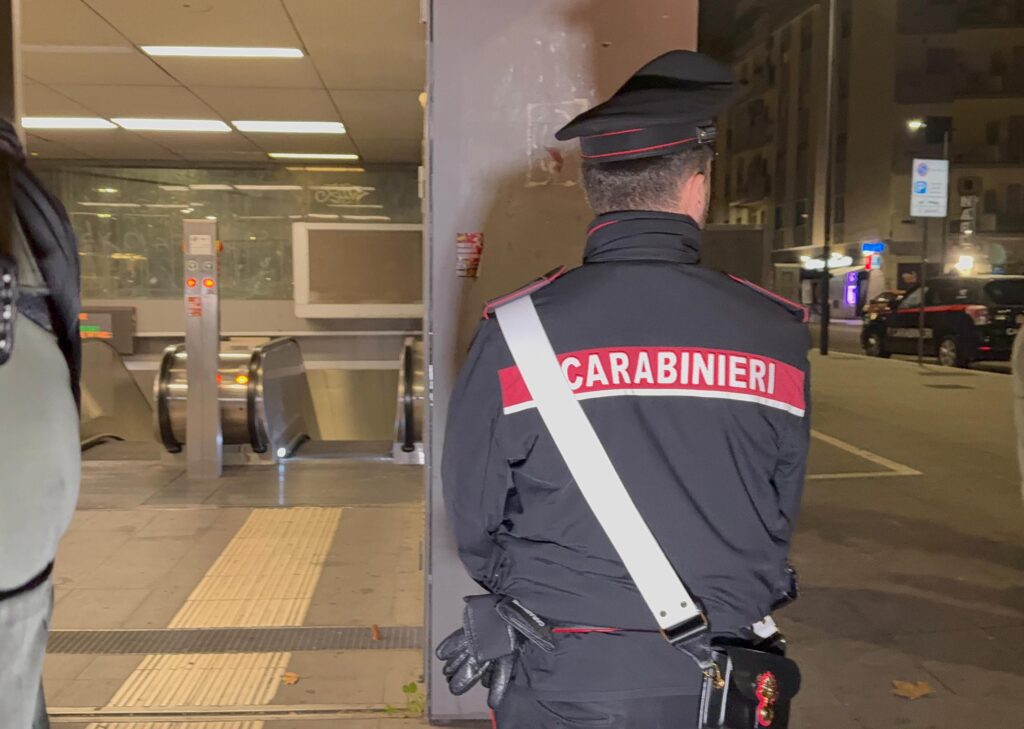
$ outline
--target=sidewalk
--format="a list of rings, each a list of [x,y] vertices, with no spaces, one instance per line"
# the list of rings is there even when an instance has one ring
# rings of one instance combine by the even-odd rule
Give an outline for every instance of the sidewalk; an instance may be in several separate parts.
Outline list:
[[[402,729],[426,726],[422,721],[401,719],[408,697],[401,689],[420,680],[422,671],[422,470],[385,464],[305,463],[276,468],[231,469],[219,482],[190,482],[179,470],[151,463],[100,463],[86,463],[82,502],[58,558],[55,631],[46,667],[46,687],[60,726],[96,729],[327,729]],[[802,598],[778,616],[805,673],[791,728],[796,729],[966,729],[1021,726],[1024,713],[1024,527],[1009,400],[1010,377],[835,354],[813,360],[815,434],[803,511],[792,555],[802,577]],[[927,682],[935,693],[914,702],[891,695],[892,681]],[[216,711],[250,712],[230,720]],[[150,712],[125,722],[124,711]]]

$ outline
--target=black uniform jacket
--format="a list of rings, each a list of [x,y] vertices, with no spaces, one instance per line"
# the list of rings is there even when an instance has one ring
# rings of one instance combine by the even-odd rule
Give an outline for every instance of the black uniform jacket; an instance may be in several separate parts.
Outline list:
[[[602,215],[591,226],[582,267],[543,279],[488,305],[451,401],[443,461],[444,496],[461,558],[474,579],[491,592],[514,597],[555,624],[654,630],[655,621],[582,496],[531,401],[491,310],[507,298],[531,293],[565,373],[643,517],[691,592],[702,602],[715,633],[734,634],[765,616],[790,587],[786,560],[801,496],[809,437],[808,334],[802,307],[700,265],[700,231],[690,217],[652,211]],[[515,681],[564,696],[631,695],[698,692],[699,677],[694,664],[653,633],[566,633],[555,655],[528,649]]]

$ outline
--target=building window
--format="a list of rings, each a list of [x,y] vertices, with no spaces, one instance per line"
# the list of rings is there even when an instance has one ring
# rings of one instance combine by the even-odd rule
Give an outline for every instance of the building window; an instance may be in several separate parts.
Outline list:
[[[801,51],[805,53],[811,50],[813,43],[813,19],[811,15],[807,14],[801,19],[800,32],[801,39],[800,42]]]
[[[926,55],[926,70],[928,74],[944,75],[949,74],[954,72],[956,64],[956,51],[952,48],[928,48]]]
[[[794,227],[802,226],[806,224],[809,217],[809,214],[807,208],[807,199],[796,201],[794,211]]]
[[[984,214],[996,214],[998,211],[998,202],[996,190],[987,190],[984,192],[983,203]]]
[[[1000,141],[1000,131],[1001,125],[999,121],[991,121],[986,124],[986,144],[992,146],[998,145]]]
[[[774,212],[774,230],[781,230],[784,226],[784,206],[776,206]]]
[[[844,196],[836,196],[833,202],[834,208],[833,212],[835,224],[843,224],[845,221],[845,200]]]

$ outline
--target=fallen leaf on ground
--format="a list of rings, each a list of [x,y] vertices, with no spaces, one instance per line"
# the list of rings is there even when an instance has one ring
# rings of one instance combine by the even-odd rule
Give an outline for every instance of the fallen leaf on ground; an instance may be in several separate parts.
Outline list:
[[[379,641],[382,639],[381,630],[378,625],[374,624],[371,629],[372,637],[372,641]]]
[[[298,683],[300,678],[298,674],[293,672],[287,672],[282,675],[282,682],[286,685],[294,685]]]
[[[915,700],[929,695],[934,693],[934,689],[926,682],[910,682],[895,680],[894,679],[892,693],[897,696],[911,700]]]

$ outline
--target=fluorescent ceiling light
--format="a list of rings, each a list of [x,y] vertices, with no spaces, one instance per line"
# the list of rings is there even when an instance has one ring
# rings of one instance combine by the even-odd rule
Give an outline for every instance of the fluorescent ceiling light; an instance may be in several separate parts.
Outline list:
[[[159,57],[210,57],[233,58],[302,58],[304,54],[301,49],[281,47],[245,47],[223,46],[169,46],[147,45],[140,48],[150,56]]]
[[[238,220],[272,220],[287,219],[287,216],[279,215],[253,215],[251,216],[234,216]]]
[[[306,216],[310,218],[325,219],[338,219],[340,215],[334,214],[309,214]]]
[[[134,48],[130,45],[116,46],[86,45],[33,44],[26,44],[21,46],[21,51],[32,53],[71,54],[130,54],[134,52]]]
[[[106,207],[129,208],[138,208],[142,207],[141,204],[135,203],[95,202],[97,201],[81,201],[76,204],[83,206],[90,207]]]
[[[193,184],[188,186],[190,190],[207,191],[211,191],[215,190],[220,191],[229,191],[234,189],[233,185],[223,184]]]
[[[360,191],[365,192],[374,191],[378,188],[371,186],[361,186],[350,184],[343,184],[339,185],[329,185],[311,186],[310,189],[315,190],[323,190],[330,191],[334,190],[347,191]]]
[[[338,161],[347,160],[351,161],[359,159],[358,155],[346,153],[342,154],[336,153],[299,153],[271,152],[268,157],[275,159],[307,159],[340,160]]]
[[[114,194],[119,192],[118,188],[106,187],[101,188],[97,188],[97,192],[109,194]]]
[[[150,118],[113,118],[112,121],[123,128],[134,131],[172,131],[195,132],[231,132],[230,127],[222,121],[210,119],[172,119]]]
[[[22,117],[21,122],[22,127],[28,129],[116,129],[116,125],[105,119],[97,117]]]
[[[242,132],[263,133],[296,133],[319,134],[345,134],[346,130],[343,124],[339,122],[301,121],[243,121],[232,121],[233,125]]]
[[[217,220],[217,217],[213,215],[209,215],[205,217],[208,220]]]
[[[286,167],[286,171],[311,172],[335,172],[344,173],[348,172],[355,173],[360,173],[365,172],[365,168],[357,167],[341,167],[319,166],[301,166],[297,167]]]
[[[368,221],[390,221],[392,217],[381,215],[344,215],[343,218],[347,220]]]
[[[163,208],[184,209],[188,207],[181,203],[168,203],[166,204],[146,204],[145,207],[150,208]]]
[[[159,189],[166,191],[188,191],[191,189],[186,185],[159,185]]]
[[[269,184],[265,185],[257,184],[252,184],[250,185],[235,185],[235,189],[241,191],[300,191],[304,188],[299,185],[275,185]]]
[[[385,205],[381,204],[340,204],[333,207],[346,208],[351,208],[374,209],[383,209]]]

